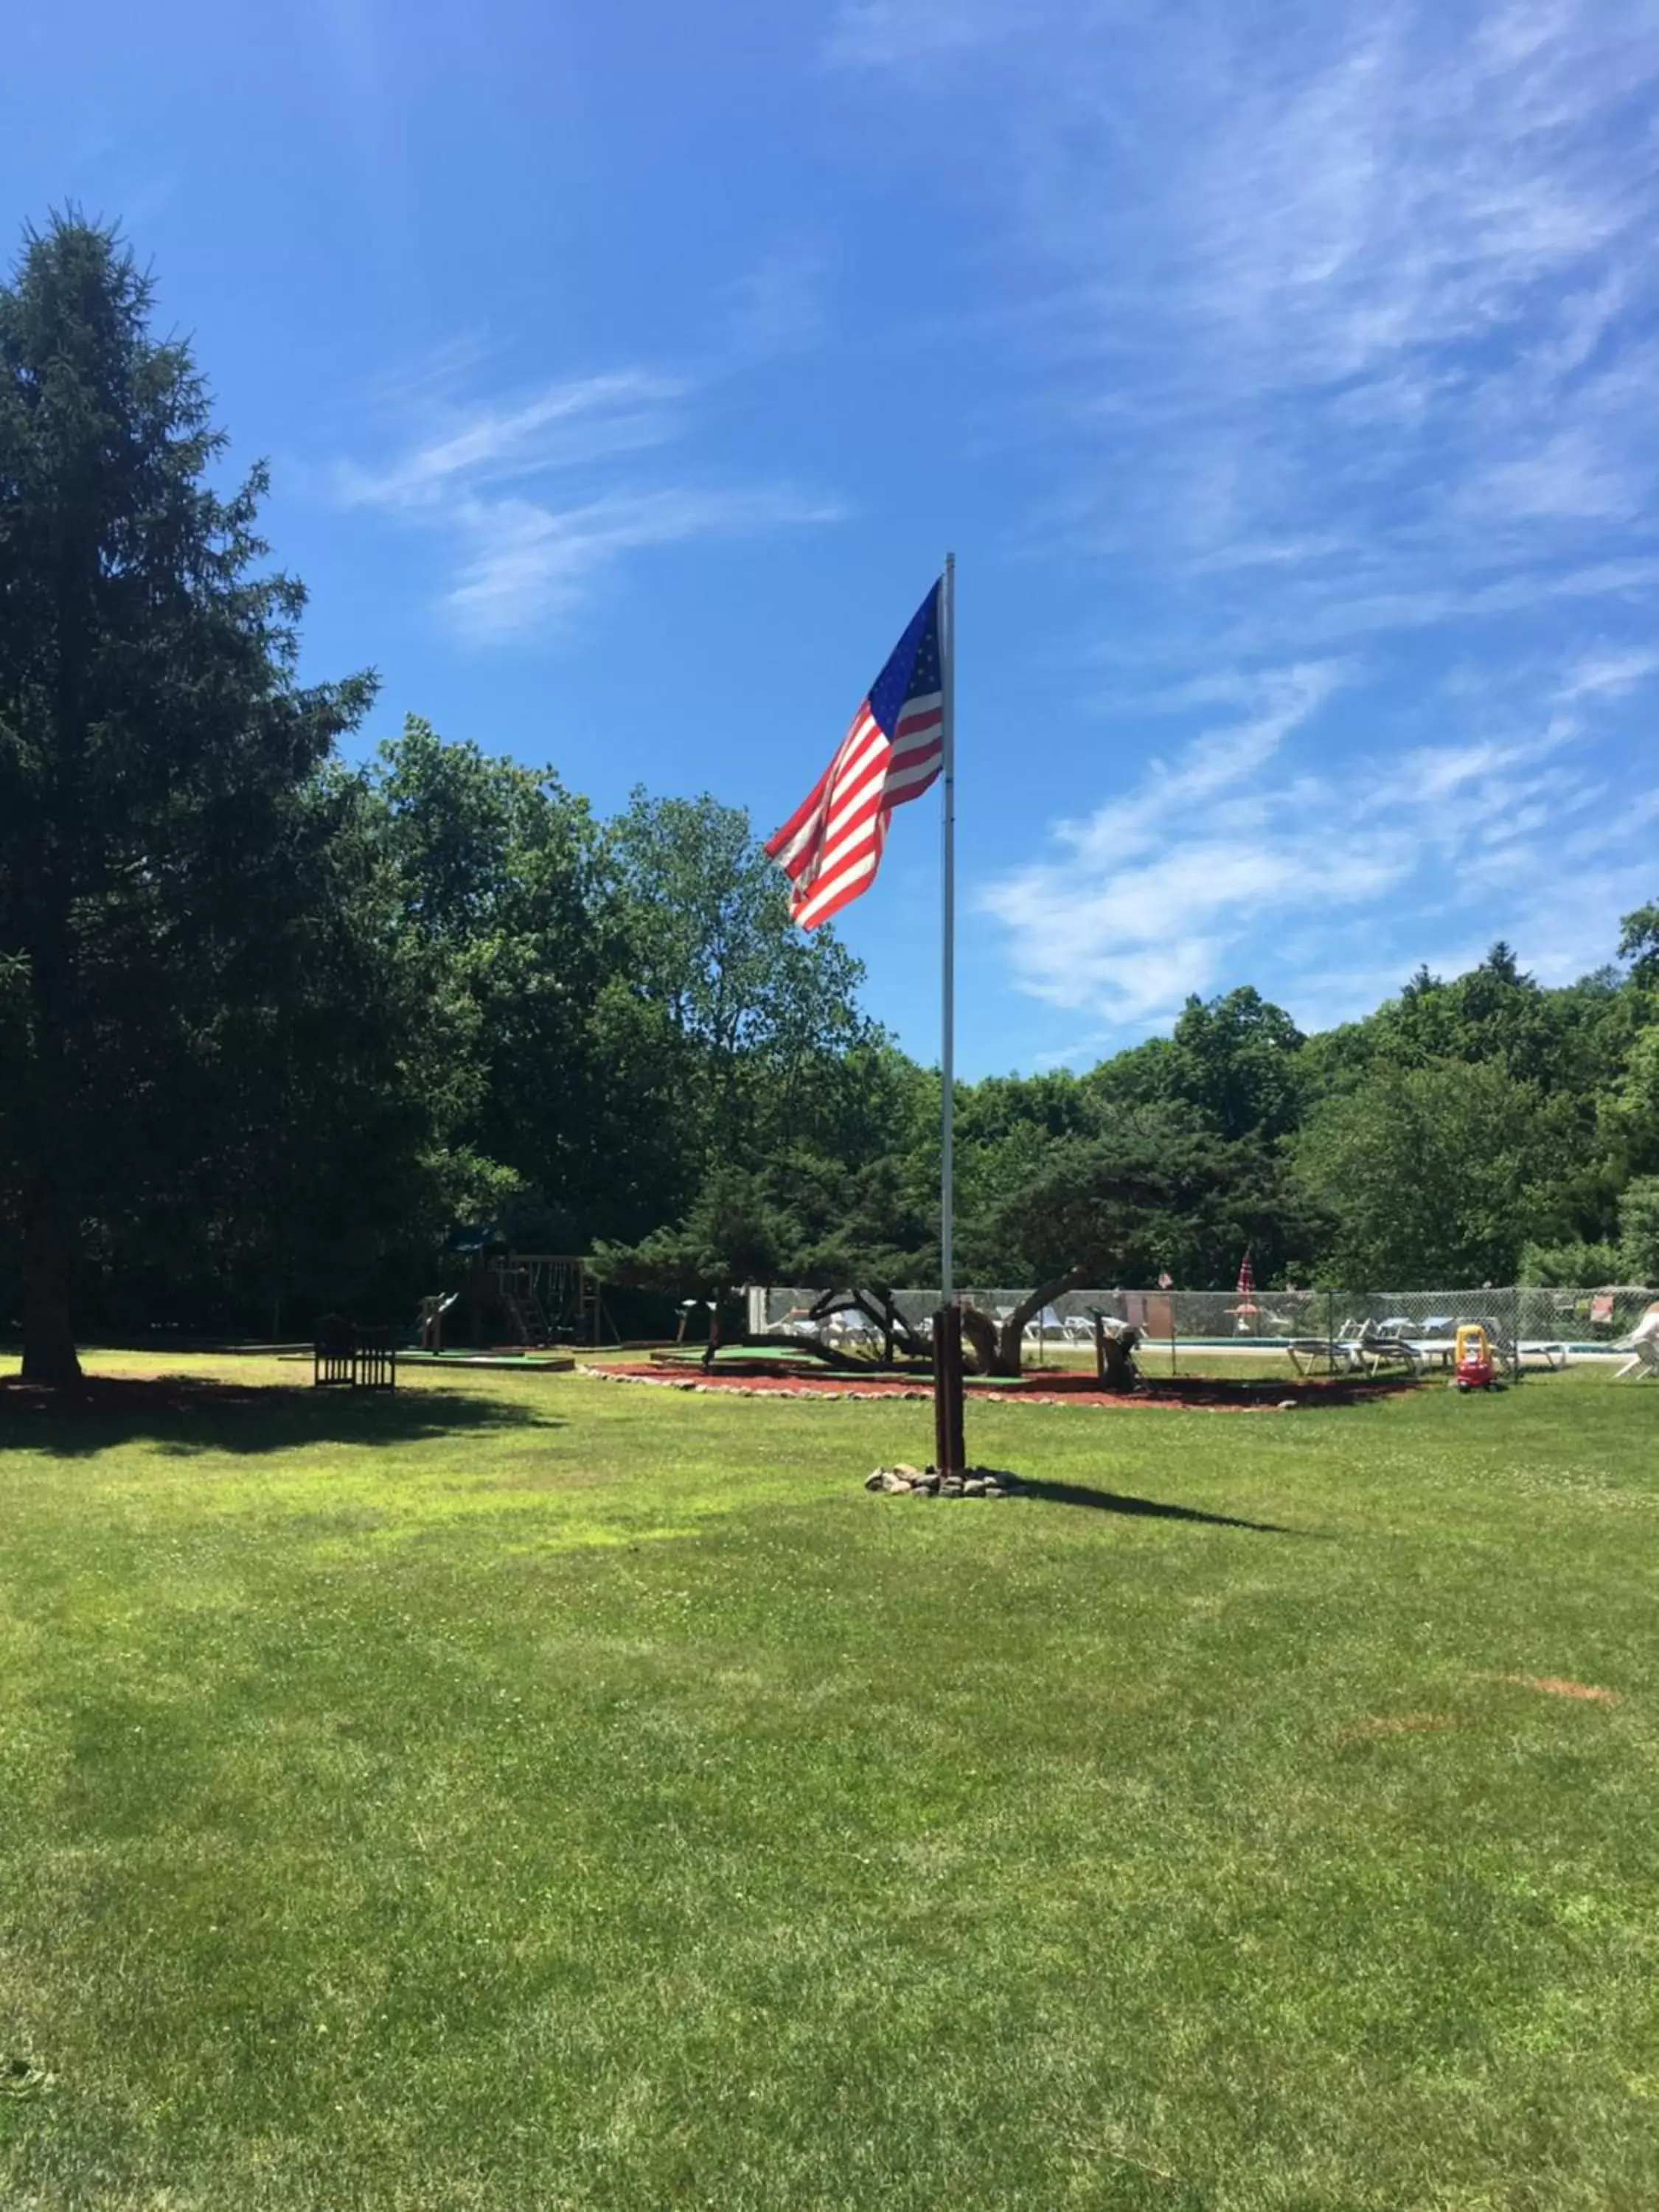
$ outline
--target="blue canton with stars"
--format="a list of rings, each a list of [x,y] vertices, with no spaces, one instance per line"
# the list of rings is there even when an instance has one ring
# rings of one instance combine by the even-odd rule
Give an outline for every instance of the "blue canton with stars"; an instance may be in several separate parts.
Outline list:
[[[938,611],[940,585],[936,581],[906,629],[869,692],[869,712],[887,737],[891,739],[906,702],[912,698],[937,693],[941,690]]]

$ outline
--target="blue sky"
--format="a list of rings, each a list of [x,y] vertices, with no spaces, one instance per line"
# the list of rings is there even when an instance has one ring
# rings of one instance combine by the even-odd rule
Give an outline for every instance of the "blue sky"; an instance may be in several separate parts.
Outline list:
[[[1563,980],[1611,957],[1619,914],[1659,892],[1659,535],[1652,519],[1659,437],[1659,7],[1651,0],[609,0],[607,6],[316,0],[260,11],[169,0],[136,9],[62,0],[15,25],[0,106],[0,203],[15,227],[68,199],[122,221],[160,278],[162,320],[192,334],[239,459],[270,457],[276,554],[310,585],[307,672],[381,671],[376,736],[418,711],[445,733],[544,762],[608,811],[636,783],[743,803],[766,832],[815,778],[949,545],[958,555],[962,1065],[969,1073],[1088,1062],[1168,1023],[1185,996],[1252,981],[1312,1027],[1364,1011],[1423,962],[1450,973],[1503,934],[1544,981]],[[937,830],[927,801],[898,816],[878,886],[842,919],[869,968],[868,1004],[921,1057],[936,1051]]]

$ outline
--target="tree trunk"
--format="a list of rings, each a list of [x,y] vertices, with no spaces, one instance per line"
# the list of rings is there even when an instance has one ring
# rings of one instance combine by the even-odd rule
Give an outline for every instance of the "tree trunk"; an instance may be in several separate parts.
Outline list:
[[[1106,1326],[1103,1318],[1096,1316],[1096,1343],[1098,1379],[1107,1392],[1131,1394],[1139,1388],[1139,1372],[1132,1353],[1140,1340],[1139,1329],[1130,1329],[1121,1334]]]
[[[1054,1298],[1077,1287],[1085,1271],[1075,1266],[1026,1295],[1000,1324],[975,1308],[963,1308],[963,1330],[974,1346],[978,1372],[1012,1379],[1021,1375],[1024,1330],[1031,1319]]]
[[[868,1372],[869,1363],[846,1353],[818,1340],[796,1332],[779,1329],[752,1334],[746,1333],[736,1341],[745,1348],[783,1347],[823,1362],[825,1365],[848,1373]]]
[[[975,1307],[965,1306],[961,1309],[963,1334],[972,1359],[966,1362],[971,1371],[982,1375],[991,1375],[998,1372],[998,1331],[994,1319]]]
[[[25,1196],[25,1300],[22,1380],[56,1388],[72,1388],[81,1378],[71,1317],[70,1291],[76,1243],[72,1212],[53,1188],[50,1173],[34,1177]]]
[[[24,1097],[22,1197],[24,1221],[24,1380],[56,1388],[70,1388],[81,1379],[71,1316],[71,1290],[79,1234],[75,1186],[70,1032],[74,999],[69,896],[64,866],[55,860],[42,865],[33,886],[30,961],[33,1037],[33,1062],[21,1071]]]

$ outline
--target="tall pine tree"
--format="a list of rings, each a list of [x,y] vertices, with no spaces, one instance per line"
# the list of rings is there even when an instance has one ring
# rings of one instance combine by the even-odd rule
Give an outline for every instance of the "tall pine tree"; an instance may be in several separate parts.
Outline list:
[[[0,1099],[0,1205],[24,1240],[24,1377],[59,1386],[78,1376],[72,1302],[89,1191],[116,1210],[177,1179],[168,1152],[192,1121],[180,1105],[193,1066],[212,1062],[228,1007],[270,988],[269,949],[313,870],[296,865],[319,819],[313,782],[337,735],[357,722],[374,696],[369,677],[307,690],[295,676],[303,587],[285,575],[256,573],[268,550],[254,532],[264,471],[226,496],[210,481],[224,443],[186,344],[151,334],[152,284],[113,232],[70,214],[27,235],[10,285],[0,289],[0,1020],[8,1060]]]

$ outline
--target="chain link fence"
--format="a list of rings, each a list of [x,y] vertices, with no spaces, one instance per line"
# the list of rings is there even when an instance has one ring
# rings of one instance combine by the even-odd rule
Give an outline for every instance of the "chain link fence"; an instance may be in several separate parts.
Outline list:
[[[1659,1289],[1631,1285],[1582,1289],[1484,1285],[1477,1289],[1417,1291],[1263,1290],[1250,1292],[1079,1288],[1058,1297],[1027,1325],[1024,1339],[1033,1357],[1091,1347],[1094,1315],[1103,1312],[1140,1327],[1149,1347],[1165,1342],[1176,1350],[1285,1351],[1297,1365],[1339,1367],[1388,1364],[1394,1347],[1402,1365],[1449,1368],[1458,1327],[1477,1322],[1485,1327],[1499,1364],[1513,1376],[1528,1366],[1559,1366],[1571,1357],[1610,1350],[1633,1330]],[[880,1333],[862,1314],[839,1314],[815,1322],[810,1310],[823,1293],[808,1287],[750,1287],[747,1322],[752,1334],[793,1329],[850,1349],[870,1348]],[[1029,1295],[1021,1288],[964,1288],[958,1297],[1000,1321]],[[890,1294],[907,1322],[924,1334],[939,1300],[937,1290],[905,1288]]]

